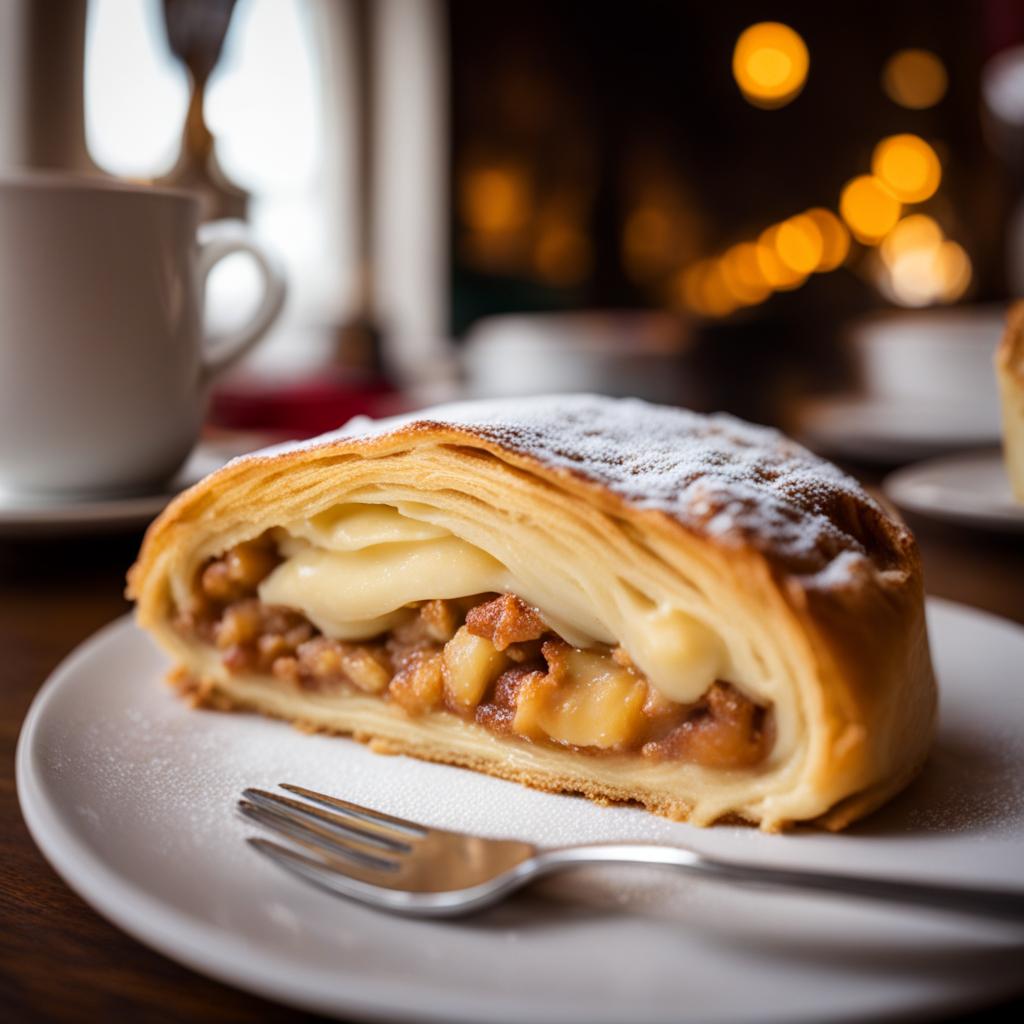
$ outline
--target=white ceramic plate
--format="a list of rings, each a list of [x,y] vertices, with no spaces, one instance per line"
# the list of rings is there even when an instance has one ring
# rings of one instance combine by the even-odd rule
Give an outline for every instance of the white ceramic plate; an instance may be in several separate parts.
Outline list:
[[[845,395],[809,400],[799,410],[796,432],[803,442],[824,454],[874,462],[895,463],[921,459],[998,442],[1000,435],[998,406],[979,402],[957,404],[949,401],[931,402],[918,399],[900,399],[862,395]]]
[[[685,842],[704,850],[765,863],[1024,887],[1024,702],[1021,698],[1024,629],[980,613],[936,601],[929,621],[944,695],[940,738],[924,776],[895,803],[846,834],[763,835],[749,827],[699,830],[627,807],[602,808],[578,798],[545,794],[462,770],[376,754],[349,740],[307,735],[261,717],[190,711],[158,681],[167,664],[131,622],[122,619],[103,630],[67,659],[38,695],[22,730],[17,759],[18,793],[30,832],[58,872],[95,908],[139,940],[206,974],[286,1003],[338,1015],[424,1020],[644,1022],[845,1020],[938,1013],[1009,995],[1024,984],[1020,969],[1024,929],[921,912],[687,882],[671,874],[619,869],[563,878],[473,920],[434,922],[394,918],[313,890],[259,857],[242,839],[253,830],[232,812],[241,788],[294,781],[436,825],[555,843],[621,838]]]
[[[884,479],[883,490],[889,499],[904,510],[936,519],[998,532],[1024,532],[1024,505],[1016,502],[1012,494],[1001,451],[996,450],[975,452],[929,460],[897,470]]]
[[[258,445],[212,442],[200,442],[175,478],[157,493],[109,498],[55,498],[19,495],[0,490],[0,539],[17,539],[36,536],[78,535],[108,532],[144,527],[180,492],[223,465],[232,457]]]

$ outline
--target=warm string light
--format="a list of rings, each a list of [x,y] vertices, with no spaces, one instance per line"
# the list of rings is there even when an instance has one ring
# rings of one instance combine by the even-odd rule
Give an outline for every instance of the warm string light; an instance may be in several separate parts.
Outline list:
[[[875,275],[880,290],[892,301],[904,306],[917,307],[954,302],[964,295],[970,283],[972,272],[969,256],[957,242],[945,238],[942,229],[934,219],[924,214],[914,214],[900,220],[879,246]]]
[[[753,105],[769,109],[783,106],[796,97],[804,86],[809,68],[809,55],[806,45],[800,35],[788,26],[777,22],[763,22],[748,27],[739,37],[734,49],[732,66],[735,79],[745,98]]]
[[[720,258],[724,282],[729,292],[741,305],[753,305],[764,301],[771,295],[772,287],[766,279],[760,266],[758,247],[757,243],[745,242],[732,247]]]
[[[882,76],[883,89],[892,101],[908,109],[920,110],[934,106],[944,97],[948,84],[947,72],[941,59],[932,52],[921,49],[904,49],[894,54],[886,63]]]
[[[843,187],[838,207],[842,220],[825,208],[815,208],[768,227],[754,240],[739,242],[722,254],[693,263],[673,277],[675,296],[685,307],[707,316],[726,316],[739,308],[763,303],[775,292],[800,288],[812,274],[829,272],[845,264],[852,239],[879,249],[872,262],[878,286],[891,300],[907,306],[954,301],[966,292],[972,275],[971,261],[959,243],[946,239],[937,223],[922,213],[904,216],[904,206],[928,201],[940,187],[943,166],[935,149],[919,136],[907,133],[883,138],[873,150],[870,173],[856,176]],[[468,231],[464,246],[481,266],[500,271],[528,264],[537,278],[557,287],[569,287],[584,280],[592,268],[592,247],[579,214],[538,216],[531,178],[521,166],[493,165],[476,168],[463,177],[459,209]],[[766,22],[748,27],[739,37],[733,55],[733,73],[745,97],[755,105],[771,109],[789,103],[804,87],[809,65],[808,49],[797,32],[782,23]],[[680,246],[678,224],[658,202],[634,208],[623,228],[623,262],[632,278],[651,282],[665,278],[685,255]],[[921,109],[941,101],[948,83],[940,58],[924,50],[903,50],[891,57],[883,74],[883,87],[893,100],[911,109]]]
[[[676,275],[674,287],[676,302],[701,315],[719,317],[766,300],[772,293],[799,288],[811,274],[833,271],[847,261],[852,237],[866,246],[879,246],[880,287],[894,301],[910,306],[954,301],[965,293],[971,278],[971,261],[961,246],[945,238],[937,223],[925,215],[902,216],[905,205],[923,203],[937,192],[943,175],[937,152],[921,137],[907,133],[881,139],[872,154],[871,173],[854,177],[844,186],[839,199],[840,219],[828,209],[816,208],[766,228],[755,241],[740,242],[718,256],[699,260]],[[752,25],[739,36],[733,54],[733,74],[746,100],[762,108],[782,107],[800,93],[806,80],[810,60],[804,40],[790,27],[775,21]],[[897,51],[887,62],[882,77],[883,88],[893,101],[912,109],[924,109],[941,101],[948,84],[945,66],[936,55],[923,49]],[[643,254],[640,244],[634,240],[637,263]]]
[[[517,231],[524,226],[529,216],[530,198],[529,183],[526,176],[520,169],[511,167],[484,167],[466,174],[460,196],[462,217],[467,226],[476,231],[486,234],[503,234]]]
[[[718,256],[699,260],[677,275],[674,285],[676,301],[684,307],[703,316],[714,317],[727,316],[739,308],[752,306],[765,301],[775,292],[793,290],[803,285],[812,274],[828,272],[842,265],[849,251],[850,239],[846,227],[833,213],[823,208],[815,208],[768,227],[756,240],[737,243]]]
[[[853,177],[840,192],[839,210],[842,221],[826,209],[816,208],[766,228],[754,243],[739,243],[721,256],[704,261],[682,275],[676,294],[687,308],[704,316],[722,316],[765,300],[771,293],[799,288],[811,274],[831,271],[842,265],[849,254],[851,233],[861,244],[880,247],[874,264],[876,284],[892,301],[909,307],[954,302],[965,294],[973,275],[970,259],[960,244],[945,238],[939,224],[923,213],[901,217],[904,205],[924,202],[935,194],[943,177],[940,159],[931,145],[914,134],[899,134],[880,140],[872,155],[872,173]]]
[[[823,251],[815,272],[821,273],[833,271],[844,263],[850,251],[850,235],[841,221],[831,212],[822,208],[813,208],[805,214],[815,223],[822,237]]]
[[[839,202],[840,219],[828,209],[815,208],[766,228],[754,242],[741,242],[717,257],[704,259],[684,270],[676,279],[675,292],[678,303],[702,316],[719,317],[766,300],[772,293],[801,287],[811,274],[833,271],[847,261],[852,237],[866,246],[879,247],[879,255],[874,263],[876,284],[890,300],[902,305],[915,306],[954,302],[965,294],[973,274],[970,259],[960,244],[945,238],[937,222],[923,213],[902,216],[905,205],[924,202],[936,193],[942,178],[941,162],[933,147],[915,134],[899,134],[880,140],[872,155],[872,173],[856,176],[843,187]]]
[[[874,175],[861,175],[848,182],[841,193],[839,206],[840,214],[858,241],[870,245],[878,244],[897,222],[901,212],[901,203],[884,181]]]
[[[917,135],[899,134],[880,140],[872,155],[872,174],[856,178],[844,188],[840,202],[840,213],[860,242],[878,247],[878,255],[871,265],[876,285],[892,301],[902,306],[916,307],[955,302],[966,293],[972,278],[971,261],[963,247],[945,237],[939,224],[927,214],[912,214],[901,217],[903,205],[925,202],[937,192],[942,178],[941,162],[934,148]]]
[[[872,172],[893,194],[900,201],[906,203],[918,203],[926,201],[936,192],[941,181],[941,163],[934,149],[924,140],[914,134],[900,134],[883,139],[875,148],[872,158]]]
[[[549,197],[545,203],[538,202],[534,183],[525,167],[515,164],[491,164],[475,167],[465,172],[460,181],[459,210],[466,232],[461,241],[461,249],[479,268],[498,273],[529,273],[551,287],[564,288],[578,285],[590,272],[593,260],[591,242],[585,231],[585,211],[579,202],[565,195]]]

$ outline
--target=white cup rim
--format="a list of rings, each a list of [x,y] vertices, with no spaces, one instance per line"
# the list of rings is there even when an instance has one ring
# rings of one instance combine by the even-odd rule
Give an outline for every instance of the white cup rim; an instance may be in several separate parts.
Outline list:
[[[91,194],[100,193],[186,201],[198,207],[199,199],[194,192],[186,189],[142,182],[136,182],[84,173],[40,169],[36,170],[12,171],[0,172],[0,191],[63,191],[73,193]]]
[[[850,323],[848,331],[855,336],[863,329],[872,330],[880,327],[913,325],[970,326],[1004,322],[1007,311],[1011,303],[1006,300],[980,303],[970,303],[945,307],[933,307],[922,309],[887,309],[864,314]]]

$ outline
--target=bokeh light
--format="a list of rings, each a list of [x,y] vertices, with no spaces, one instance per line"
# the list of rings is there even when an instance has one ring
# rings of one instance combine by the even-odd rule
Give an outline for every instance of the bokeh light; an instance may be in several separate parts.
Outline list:
[[[851,243],[850,234],[843,222],[831,211],[823,208],[813,208],[764,229],[756,240],[736,243],[719,255],[702,259],[685,268],[675,279],[675,299],[686,308],[707,317],[727,316],[739,308],[761,304],[777,291],[793,290],[803,285],[812,273],[822,273],[836,269],[845,262]],[[882,284],[888,287],[888,278]]]
[[[783,262],[778,253],[777,235],[780,227],[776,225],[765,230],[759,237],[757,244],[757,260],[759,268],[764,278],[774,290],[789,290],[800,286],[806,278],[806,274],[799,272]]]
[[[808,50],[801,36],[788,26],[777,22],[763,22],[748,27],[738,38],[733,55],[733,71],[735,79],[745,98],[755,106],[769,109],[783,106],[798,95],[806,80],[809,64]]]
[[[943,232],[937,222],[926,214],[915,214],[901,219],[881,243],[880,250],[883,260],[891,266],[902,256],[915,249],[936,249],[943,241]]]
[[[774,234],[774,243],[777,255],[783,264],[800,275],[808,275],[816,270],[823,256],[824,244],[821,232],[814,220],[804,214],[786,220],[780,224]]]
[[[885,238],[879,248],[879,261],[876,266],[878,287],[893,301],[903,306],[920,307],[940,303],[955,302],[965,294],[971,282],[972,268],[968,255],[958,243],[945,239],[940,225],[928,215],[914,214],[901,220]]]
[[[969,287],[972,275],[972,267],[970,259],[964,248],[952,240],[947,240],[940,246],[938,257],[941,286],[938,296],[942,301],[947,303],[956,301],[964,295]]]
[[[529,215],[530,199],[526,176],[510,168],[491,167],[473,170],[466,174],[461,191],[461,211],[465,223],[475,230],[489,232],[506,232],[518,230],[524,226]]]
[[[873,175],[862,175],[853,179],[844,187],[840,199],[840,213],[857,239],[867,244],[877,244],[895,226],[901,211],[901,204],[894,194],[883,182]]]
[[[822,254],[814,271],[821,273],[832,271],[842,265],[848,255],[850,246],[850,236],[845,224],[834,214],[825,208],[814,208],[809,210],[805,214],[817,227],[822,239]]]
[[[697,262],[685,270],[681,276],[681,288],[683,301],[687,307],[704,316],[715,317],[725,316],[734,311],[738,304],[732,295],[724,277],[719,260],[705,259]]]
[[[938,302],[949,303],[961,298],[968,288],[972,273],[970,260],[963,248],[955,242],[948,240],[933,248],[912,250],[900,256],[889,269],[888,290],[893,299],[902,305],[914,307],[927,306]]]
[[[932,249],[914,249],[900,256],[889,268],[888,290],[895,301],[904,306],[915,307],[926,306],[934,302],[939,284],[937,260],[937,252]]]
[[[772,289],[759,267],[757,244],[750,242],[744,242],[733,246],[721,258],[723,274],[727,285],[732,293],[742,305],[752,305],[762,302],[770,296]]]
[[[882,78],[883,89],[893,102],[910,109],[926,109],[938,103],[946,93],[948,82],[947,72],[941,59],[932,52],[921,49],[904,49],[892,55],[884,67]]]
[[[926,141],[913,134],[900,134],[883,139],[875,148],[872,159],[872,171],[892,192],[900,200],[907,203],[923,202],[932,196],[938,188],[941,180],[941,164],[935,151]]]

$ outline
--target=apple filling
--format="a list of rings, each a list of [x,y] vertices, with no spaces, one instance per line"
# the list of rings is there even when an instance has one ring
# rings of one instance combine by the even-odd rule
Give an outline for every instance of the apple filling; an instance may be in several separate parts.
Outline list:
[[[677,760],[720,769],[751,768],[763,760],[771,747],[771,710],[750,700],[730,683],[716,679],[696,703],[677,703],[652,686],[621,646],[598,644],[584,648],[570,645],[545,621],[540,612],[512,593],[482,593],[467,597],[414,601],[388,616],[387,627],[371,639],[350,640],[326,635],[299,610],[261,600],[257,588],[284,560],[273,534],[238,545],[201,567],[188,601],[176,609],[175,626],[183,636],[215,646],[228,672],[265,674],[282,685],[327,695],[374,694],[414,716],[447,711],[502,735],[589,752],[633,753],[654,760]]]

